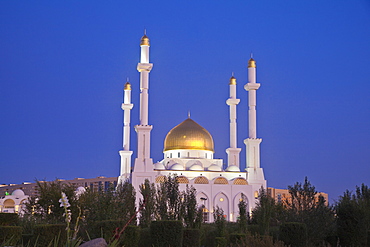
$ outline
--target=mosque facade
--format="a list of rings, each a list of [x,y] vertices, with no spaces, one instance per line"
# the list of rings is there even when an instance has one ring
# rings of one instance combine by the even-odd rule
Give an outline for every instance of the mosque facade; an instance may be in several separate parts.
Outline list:
[[[214,157],[214,143],[211,134],[204,128],[189,117],[170,130],[164,139],[163,159],[154,164],[151,155],[150,136],[153,126],[149,124],[148,114],[149,108],[149,74],[153,67],[149,60],[150,40],[145,34],[141,39],[140,47],[141,47],[140,61],[136,67],[140,75],[140,115],[139,124],[133,127],[137,134],[137,147],[136,158],[132,160],[133,152],[130,148],[130,117],[133,106],[131,102],[131,86],[129,82],[125,83],[122,108],[124,112],[123,123],[123,149],[119,151],[121,158],[120,176],[118,178],[118,183],[129,180],[138,192],[139,187],[147,179],[157,185],[164,182],[167,176],[176,174],[180,190],[185,190],[186,186],[193,186],[196,190],[196,197],[198,205],[202,206],[206,217],[206,221],[210,222],[214,221],[210,216],[216,206],[223,209],[225,218],[230,221],[236,221],[238,216],[238,205],[241,200],[245,199],[250,213],[255,206],[258,192],[262,187],[266,189],[266,182],[263,171],[260,165],[260,144],[262,139],[257,137],[256,98],[256,92],[260,86],[256,81],[256,62],[252,57],[248,62],[248,83],[243,87],[248,93],[248,122],[249,136],[244,140],[246,151],[246,170],[240,170],[240,154],[241,148],[237,148],[237,106],[241,100],[237,98],[236,89],[236,79],[232,76],[229,83],[229,98],[225,101],[229,108],[230,134],[230,146],[225,150],[227,154],[227,165],[225,170],[223,166],[224,161]],[[138,197],[142,196],[137,192]]]

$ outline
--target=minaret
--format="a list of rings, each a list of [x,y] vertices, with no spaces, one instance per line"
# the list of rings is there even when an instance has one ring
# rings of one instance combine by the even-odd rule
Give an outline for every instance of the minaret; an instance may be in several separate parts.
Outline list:
[[[149,63],[149,50],[150,44],[149,39],[145,33],[141,40],[141,56],[140,63],[138,63],[137,69],[140,73],[140,124],[135,126],[135,129],[137,133],[137,157],[135,160],[134,171],[139,172],[148,172],[153,171],[153,162],[150,156],[150,134],[152,127],[151,125],[148,125],[148,100],[149,78],[149,74],[154,64]]]
[[[227,105],[229,105],[230,128],[230,147],[226,149],[226,153],[228,154],[228,166],[226,170],[227,171],[235,171],[238,169],[240,172],[239,161],[239,154],[241,150],[240,148],[237,148],[237,128],[236,117],[237,119],[236,107],[239,103],[240,101],[241,100],[236,98],[236,79],[233,75],[230,79],[229,86],[229,97],[226,102]]]
[[[127,81],[124,87],[124,102],[123,102],[121,107],[124,112],[123,127],[123,149],[119,153],[121,157],[121,166],[120,175],[118,180],[118,184],[125,182],[125,180],[130,179],[131,169],[131,157],[133,152],[131,151],[130,150],[130,119],[131,109],[133,108],[133,104],[131,102],[131,84]]]
[[[250,58],[248,62],[248,83],[244,87],[247,92],[248,90],[248,101],[249,109],[248,113],[249,125],[249,138],[245,139],[244,142],[246,146],[246,170],[248,173],[248,183],[251,184],[264,184],[264,187],[266,187],[266,182],[264,178],[263,170],[260,167],[260,144],[263,139],[257,138],[256,115],[256,90],[260,87],[260,83],[256,83],[256,63],[254,59]],[[261,188],[255,188],[257,191]]]

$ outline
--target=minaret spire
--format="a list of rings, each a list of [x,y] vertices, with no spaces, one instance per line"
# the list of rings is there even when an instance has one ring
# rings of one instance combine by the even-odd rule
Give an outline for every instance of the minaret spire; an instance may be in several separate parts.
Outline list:
[[[256,91],[260,88],[260,84],[256,82],[256,61],[251,57],[248,62],[248,83],[244,87],[247,92],[248,90],[248,103],[249,107],[248,114],[249,134],[249,138],[245,139],[244,142],[246,146],[246,170],[248,173],[248,184],[264,184],[264,187],[266,187],[266,182],[264,178],[263,170],[260,166],[260,144],[263,140],[257,137],[256,114]],[[253,188],[258,192],[260,188]]]
[[[153,171],[153,162],[150,156],[150,133],[153,126],[148,124],[148,107],[149,101],[148,97],[149,83],[149,74],[154,64],[149,63],[149,53],[150,41],[146,34],[146,30],[145,30],[140,43],[141,51],[140,62],[137,66],[137,69],[140,73],[140,124],[135,126],[135,131],[136,129],[138,139],[137,143],[138,147],[137,150],[137,157],[135,160],[134,170],[141,172],[147,171],[148,172]]]
[[[229,87],[229,99],[227,99],[226,104],[229,105],[230,130],[230,146],[227,150],[226,148],[226,152],[228,155],[228,166],[226,170],[227,171],[236,171],[236,167],[240,172],[239,163],[239,154],[241,150],[240,148],[237,148],[237,128],[236,117],[237,119],[236,107],[239,103],[240,101],[241,100],[236,98],[236,78],[234,77],[234,73],[232,73],[232,77],[230,78]]]
[[[133,152],[131,151],[130,150],[130,119],[131,109],[133,108],[133,104],[131,102],[131,85],[128,80],[128,78],[127,77],[127,81],[124,87],[124,99],[121,107],[124,112],[123,127],[123,148],[124,149],[119,152],[121,157],[121,166],[120,175],[118,181],[118,183],[123,183],[125,180],[130,179],[131,171],[131,157]]]

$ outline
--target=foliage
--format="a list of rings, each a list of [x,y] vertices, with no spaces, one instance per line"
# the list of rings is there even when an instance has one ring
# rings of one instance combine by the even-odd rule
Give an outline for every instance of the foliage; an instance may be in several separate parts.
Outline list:
[[[183,239],[182,222],[180,221],[153,221],[150,226],[151,238],[155,247],[167,247],[171,246],[176,247],[181,247],[182,245]]]
[[[201,234],[201,246],[210,247],[216,246],[215,245],[215,238],[217,234],[217,230],[215,224],[211,223],[203,223],[200,230]]]
[[[65,230],[67,225],[63,224],[42,224],[40,225],[36,225],[34,228],[34,233],[30,246],[47,246],[52,243],[57,243],[57,246],[62,247],[64,247],[66,243],[67,235]]]
[[[226,220],[224,216],[224,212],[223,209],[216,206],[214,209],[213,215],[214,219],[214,222],[216,226],[217,230],[217,236],[222,237],[224,237],[226,232],[225,233],[225,228]]]
[[[48,182],[36,180],[39,196],[31,196],[25,204],[25,215],[30,215],[39,223],[48,223],[52,224],[59,223],[63,223],[66,219],[63,217],[64,209],[59,206],[59,201],[63,191],[69,199],[70,204],[72,205],[70,209],[74,217],[77,217],[79,211],[77,205],[77,198],[75,194],[75,186],[68,184],[63,184],[59,181]]]
[[[124,246],[137,247],[139,242],[140,232],[140,228],[137,226],[129,225],[125,230],[122,237],[122,245]]]
[[[307,239],[310,244],[316,245],[322,243],[328,236],[332,235],[335,229],[335,221],[333,209],[327,206],[324,198],[320,195],[318,196],[315,188],[308,180],[306,176],[303,184],[297,182],[294,186],[288,186],[291,199],[286,201],[288,211],[287,215],[287,221],[304,223],[307,228]]]
[[[247,236],[246,233],[232,233],[229,238],[231,246],[236,246],[241,245],[243,241],[246,237]]]
[[[246,196],[242,193],[241,195],[241,199],[238,204],[239,213],[239,217],[237,221],[239,226],[239,230],[241,233],[245,233],[247,229],[248,216],[247,209],[247,200]]]
[[[296,222],[288,222],[281,225],[279,235],[281,240],[287,245],[298,247],[307,245],[306,244],[307,238],[307,228],[305,224]]]
[[[22,235],[22,227],[18,226],[0,226],[0,246],[5,245],[11,246],[16,245],[17,242],[21,239]]]
[[[363,184],[359,187],[356,187],[356,192],[352,193],[347,190],[340,198],[336,206],[336,210],[338,221],[338,234],[341,246],[368,246],[370,243],[369,233],[370,229],[370,188]]]
[[[0,226],[14,226],[18,224],[19,218],[17,213],[0,213]]]
[[[164,183],[161,183],[157,189],[156,197],[157,205],[157,215],[156,220],[181,220],[182,211],[181,202],[181,194],[179,190],[179,186],[176,175],[169,175],[166,179]]]
[[[280,222],[284,220],[285,209],[283,205],[275,202],[274,198],[270,197],[267,193],[267,191],[261,188],[259,193],[258,200],[256,207],[252,210],[252,224],[257,225],[257,227],[251,227],[252,231],[261,235],[268,235],[270,230],[270,225],[276,225]]]
[[[199,247],[200,245],[200,229],[195,229],[187,228],[183,230],[183,247]]]
[[[182,192],[182,199],[183,201],[181,205],[182,207],[181,214],[179,218],[184,220],[185,226],[188,228],[200,228],[202,220],[203,215],[202,212],[202,208],[198,208],[196,200],[196,190],[193,186],[189,187],[187,184],[186,189],[186,190]]]
[[[227,239],[224,237],[216,237],[215,240],[215,246],[220,247],[226,247],[227,245]]]
[[[145,179],[144,184],[140,185],[139,187],[142,198],[139,202],[139,208],[141,209],[140,214],[140,226],[144,228],[149,227],[150,223],[154,220],[156,208],[155,207],[155,203],[156,189],[154,183],[150,183],[149,179]]]
[[[140,232],[140,236],[138,244],[138,247],[145,247],[152,246],[152,241],[151,237],[150,228],[141,228]]]
[[[103,221],[91,222],[88,228],[86,229],[91,239],[99,238],[103,238],[108,242],[109,242],[113,239],[114,235],[124,223],[125,222],[123,222],[119,220],[105,220]]]
[[[252,236],[247,234],[246,238],[243,239],[241,244],[237,244],[236,247],[246,247],[244,246],[253,247],[285,247],[284,243],[280,241],[273,241],[273,238],[270,236],[262,236],[256,235]]]
[[[120,220],[124,222],[128,222],[135,213],[136,209],[135,204],[135,198],[136,194],[134,189],[132,185],[127,181],[126,182],[114,188],[112,184],[106,191],[101,190],[95,191],[88,189],[84,193],[80,195],[78,203],[82,210],[84,219],[87,225],[94,222],[109,220]],[[129,223],[132,224],[136,224],[136,218]]]

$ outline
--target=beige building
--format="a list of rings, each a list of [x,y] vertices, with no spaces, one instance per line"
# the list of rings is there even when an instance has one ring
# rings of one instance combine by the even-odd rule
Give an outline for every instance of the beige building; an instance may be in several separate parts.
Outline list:
[[[280,189],[269,187],[268,187],[267,191],[268,195],[275,199],[276,202],[280,203],[284,203],[287,201],[291,202],[291,196],[288,189]],[[315,197],[317,202],[320,195],[324,197],[326,205],[328,205],[328,194],[323,192],[318,192]]]

